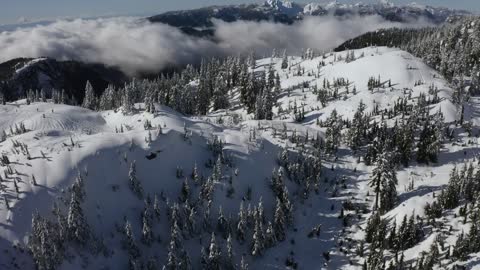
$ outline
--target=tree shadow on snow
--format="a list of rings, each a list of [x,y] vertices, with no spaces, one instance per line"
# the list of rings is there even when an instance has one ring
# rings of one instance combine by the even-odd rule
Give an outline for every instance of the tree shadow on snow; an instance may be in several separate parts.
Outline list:
[[[398,196],[399,204],[401,204],[407,201],[413,197],[420,197],[430,193],[439,191],[445,188],[445,185],[439,186],[423,186],[423,185],[418,187],[414,190],[409,192],[404,193]]]

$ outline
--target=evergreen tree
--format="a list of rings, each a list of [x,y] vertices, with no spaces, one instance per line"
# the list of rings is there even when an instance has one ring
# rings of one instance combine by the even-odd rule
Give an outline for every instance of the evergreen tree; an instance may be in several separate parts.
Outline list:
[[[195,163],[192,174],[191,178],[192,178],[195,184],[196,185],[200,184],[201,178],[198,170],[197,163]]]
[[[124,247],[126,248],[130,258],[133,259],[137,259],[140,255],[140,251],[137,245],[135,240],[130,222],[127,220],[125,224],[125,229],[124,233],[125,233]]]
[[[129,184],[131,189],[135,194],[137,197],[141,199],[143,196],[143,189],[140,182],[137,177],[136,174],[136,161],[133,161],[131,164],[129,172]]]
[[[357,150],[362,144],[362,140],[365,133],[366,125],[366,120],[364,115],[366,107],[367,106],[361,100],[360,103],[355,114],[350,128],[347,135],[348,139],[348,143],[352,150]]]
[[[237,237],[237,240],[241,242],[244,242],[246,237],[247,223],[247,214],[244,208],[243,201],[242,201],[240,205],[240,209],[238,213],[238,220],[236,233]]]
[[[211,177],[213,182],[220,182],[220,181],[222,178],[222,162],[221,155],[219,155],[214,165],[213,171],[212,173],[212,177]]]
[[[400,155],[400,160],[404,166],[408,166],[411,159],[412,154],[414,145],[414,124],[412,121],[408,121],[405,125],[400,128],[400,131],[397,137],[398,138],[396,142],[398,151]]]
[[[96,99],[94,91],[92,86],[90,82],[88,81],[87,80],[85,91],[84,99],[82,105],[82,107],[87,108],[92,110],[96,109]]]
[[[467,240],[464,235],[464,234],[463,230],[457,239],[457,240],[454,247],[453,253],[453,257],[459,259],[457,260],[465,261],[469,252],[468,251],[468,244]]]
[[[255,218],[255,224],[253,236],[252,250],[251,252],[252,256],[259,256],[262,254],[265,247],[264,239],[265,239],[261,221],[257,214]]]
[[[125,86],[122,92],[122,100],[121,104],[122,104],[123,113],[127,114],[132,112],[134,109],[134,103],[135,81],[133,81],[129,84],[125,84]]]
[[[150,201],[149,203],[148,200],[145,203],[145,207],[144,211],[142,215],[142,224],[143,222],[142,231],[142,240],[146,245],[150,245],[152,243],[153,239],[153,233],[152,229],[153,217],[152,215]]]
[[[185,250],[183,249],[181,236],[180,233],[180,229],[178,225],[178,217],[177,211],[178,205],[174,205],[172,208],[172,212],[171,219],[172,217],[171,229],[170,236],[171,234],[170,242],[167,255],[167,260],[166,269],[189,269],[190,261],[189,257]]]
[[[286,50],[284,50],[282,58],[281,68],[283,69],[287,69],[289,65],[288,64],[288,58],[286,52]]]
[[[234,252],[232,242],[232,238],[230,234],[227,239],[226,245],[226,249],[225,268],[228,270],[232,270],[236,269],[235,263],[234,260]]]
[[[240,270],[248,270],[248,265],[246,261],[244,256],[242,256],[240,266]]]
[[[440,200],[444,208],[451,209],[455,208],[459,205],[461,188],[461,179],[456,167],[454,167],[451,172],[450,175],[450,179],[448,184],[446,188],[442,193],[440,196],[439,200]]]
[[[387,240],[388,244],[388,248],[392,249],[396,251],[398,251],[397,237],[396,228],[396,223],[394,222],[390,231],[390,233]]]
[[[220,205],[219,210],[219,214],[217,220],[217,229],[223,236],[226,239],[229,234],[230,234],[230,230],[229,223],[225,217],[223,213],[222,207]]]
[[[28,240],[28,248],[32,255],[33,260],[37,269],[42,270],[50,270],[55,269],[63,262],[65,250],[64,243],[64,239],[60,237],[57,226],[53,223],[43,218],[37,213],[35,213],[32,218],[31,234]]]
[[[68,225],[67,217],[64,215],[62,211],[59,207],[57,203],[54,203],[53,209],[53,213],[55,217],[56,215],[58,227],[58,234],[61,239],[68,239],[69,236]]]
[[[215,90],[213,94],[213,108],[214,110],[227,109],[229,106],[228,94],[228,90],[224,80],[223,75],[218,75],[216,81],[215,86]]]
[[[277,198],[277,200],[274,217],[274,221],[273,226],[274,224],[274,230],[276,238],[280,241],[284,241],[286,237],[285,233],[286,225],[286,219],[285,214],[283,210],[283,206],[280,200],[280,199]]]
[[[99,108],[101,110],[111,110],[115,108],[116,108],[115,99],[115,90],[113,86],[111,85],[109,85],[100,97]]]
[[[265,246],[266,248],[270,248],[274,246],[276,243],[276,238],[274,229],[272,224],[269,220],[265,235]]]
[[[435,162],[437,161],[437,157],[441,147],[443,130],[443,115],[441,112],[437,112],[434,117],[428,116],[423,126],[418,144],[417,161],[421,163]]]
[[[70,238],[80,244],[84,245],[88,241],[89,235],[89,230],[88,225],[85,218],[81,204],[82,200],[81,194],[77,190],[73,189],[72,191],[68,214],[67,218],[68,230]]]
[[[190,198],[190,193],[191,195],[190,187],[187,178],[185,178],[184,182],[182,184],[180,199],[180,201],[184,203]]]
[[[439,256],[440,256],[438,247],[437,246],[437,241],[434,241],[431,246],[427,256],[426,257],[423,265],[423,269],[428,270],[434,269],[434,265],[438,263],[439,261]]]
[[[382,222],[380,214],[377,210],[376,212],[373,213],[368,220],[367,223],[365,230],[365,241],[368,243],[372,243],[374,240],[375,234],[381,223]]]
[[[164,265],[164,269],[169,270],[177,270],[179,266],[179,260],[177,257],[176,253],[177,249],[175,245],[175,241],[173,240],[171,240],[169,246],[167,256],[167,262],[165,266]]]
[[[196,212],[194,207],[191,207],[190,210],[189,214],[188,212],[187,225],[188,229],[192,237],[197,230],[196,219]]]
[[[267,120],[272,120],[273,118],[273,114],[272,110],[275,102],[273,93],[272,92],[271,88],[267,88],[264,90],[263,97],[263,106],[262,111],[263,109],[264,118]]]
[[[375,201],[375,209],[379,210],[381,213],[385,213],[393,208],[396,202],[397,198],[396,185],[398,181],[397,178],[394,164],[393,164],[391,155],[388,150],[385,149],[380,155],[377,160],[375,169],[373,169],[370,184],[376,194]]]
[[[213,233],[212,232],[211,240],[209,248],[209,251],[207,265],[207,269],[215,270],[219,270],[220,268],[220,263],[221,253],[216,244],[215,238],[215,234]]]
[[[281,82],[280,77],[278,73],[276,73],[275,77],[274,94],[274,98],[277,98],[279,96],[282,89],[281,88]]]
[[[161,214],[160,205],[157,194],[155,194],[154,199],[153,210],[158,220],[159,219],[160,219]]]
[[[327,120],[327,128],[325,136],[326,136],[325,141],[326,139],[325,145],[326,151],[331,154],[336,153],[337,150],[340,144],[341,139],[342,123],[341,117],[340,117],[337,112],[335,108],[331,113],[329,118]]]
[[[370,253],[367,260],[368,270],[375,270],[384,269],[383,264],[384,266],[384,250],[382,249],[372,249]]]
[[[196,107],[197,114],[204,115],[208,112],[211,100],[210,101],[211,95],[210,90],[208,85],[207,70],[207,66],[206,62],[203,58],[201,64],[200,68],[200,72],[198,90],[198,97]]]

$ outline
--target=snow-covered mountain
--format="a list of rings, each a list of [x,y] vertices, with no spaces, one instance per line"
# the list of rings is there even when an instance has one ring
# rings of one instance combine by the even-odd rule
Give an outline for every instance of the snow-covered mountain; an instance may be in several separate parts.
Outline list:
[[[461,110],[450,100],[454,92],[441,75],[407,52],[384,47],[369,48],[318,55],[310,51],[302,57],[267,58],[256,61],[244,76],[277,73],[275,99],[272,120],[256,120],[243,104],[243,89],[233,88],[225,93],[229,103],[228,109],[210,110],[204,116],[187,116],[149,99],[137,104],[126,113],[126,108],[95,111],[83,108],[45,102],[20,100],[0,107],[1,162],[0,245],[0,269],[34,269],[32,257],[44,269],[161,269],[163,264],[172,269],[206,268],[213,269],[220,264],[226,270],[234,264],[236,269],[359,269],[378,252],[372,241],[365,241],[375,199],[375,189],[369,184],[386,155],[372,152],[379,145],[395,138],[366,139],[384,129],[387,133],[414,118],[420,126],[415,138],[423,134],[432,119],[440,120],[452,132],[453,140],[443,139],[436,163],[418,163],[413,156],[418,154],[414,146],[408,166],[396,165],[396,203],[380,215],[390,230],[395,223],[400,229],[404,217],[414,214],[412,224],[421,230],[411,245],[401,250],[403,264],[418,264],[417,257],[438,242],[437,265],[450,268],[457,264],[472,269],[480,263],[480,256],[473,255],[461,261],[447,259],[446,250],[453,246],[462,230],[466,233],[472,222],[457,213],[462,211],[462,205],[440,213],[440,217],[426,221],[425,204],[434,202],[449,183],[449,174],[456,164],[460,167],[478,159],[478,138],[473,136],[478,130],[479,99],[474,97],[464,105],[463,121],[473,123],[473,132],[465,126],[456,126]],[[351,131],[359,119],[369,126],[358,136],[371,143],[352,151]],[[384,246],[380,258],[388,264],[395,262],[392,246]],[[185,85],[191,90],[202,89],[203,81],[192,80]],[[165,84],[159,93],[176,89]]]
[[[273,21],[273,22],[290,24],[298,20],[302,20],[306,16],[323,16],[330,15],[342,17],[358,15],[363,16],[378,15],[389,21],[400,22],[410,22],[418,20],[439,24],[446,22],[449,17],[470,15],[470,13],[466,11],[437,7],[413,4],[398,6],[388,1],[382,1],[375,3],[365,4],[361,2],[357,3],[345,3],[338,1],[323,3],[314,2],[306,4],[296,3],[289,0],[269,0],[261,4],[251,4],[207,7],[199,9],[168,12],[147,18],[153,22],[159,22],[178,27],[188,34],[199,36],[208,36],[213,33],[204,29],[213,27],[212,19],[217,19],[229,22],[241,20],[248,21]]]
[[[365,4],[361,2],[357,3],[342,3],[338,1],[335,1],[323,4],[313,3],[305,5],[303,15],[312,15],[333,14],[337,16],[352,15],[359,15],[363,16],[374,15],[378,15],[390,21],[402,22],[406,22],[414,20],[423,19],[437,24],[445,22],[450,16],[464,15],[468,15],[468,12],[460,10],[454,10],[446,8],[414,4],[415,3],[404,5],[397,5],[387,0],[372,4]]]
[[[302,12],[303,9],[302,6],[296,3],[292,2],[288,0],[268,0],[263,4],[267,7],[274,9],[290,16],[295,16]]]
[[[127,80],[127,76],[115,68],[106,66],[99,64],[89,64],[76,61],[59,61],[49,58],[39,58],[35,59],[25,58],[18,58],[0,64],[0,90],[8,100],[15,100],[19,98],[25,97],[29,90],[39,90],[44,89],[48,95],[54,89],[59,90],[63,89],[68,96],[73,97],[77,100],[82,100],[84,87],[87,80],[90,80],[96,89],[104,89],[110,84],[119,85],[123,83]]]

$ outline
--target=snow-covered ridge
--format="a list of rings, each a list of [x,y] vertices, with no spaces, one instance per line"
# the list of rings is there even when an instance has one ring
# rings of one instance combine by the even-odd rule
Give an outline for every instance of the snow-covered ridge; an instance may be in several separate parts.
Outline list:
[[[409,53],[394,48],[372,47],[359,50],[313,55],[258,59],[251,71],[259,74],[272,68],[279,77],[280,86],[277,103],[273,108],[274,120],[254,120],[241,104],[238,88],[229,92],[228,97],[233,106],[227,110],[212,111],[205,116],[187,116],[155,103],[154,113],[146,112],[144,103],[135,104],[134,112],[123,114],[121,109],[95,112],[82,108],[36,101],[29,105],[24,100],[0,106],[0,131],[7,130],[8,139],[0,144],[0,153],[9,158],[11,171],[1,182],[3,189],[0,204],[0,249],[9,251],[0,257],[0,269],[15,269],[12,261],[22,269],[34,269],[29,255],[11,247],[15,243],[22,247],[26,243],[33,214],[37,211],[44,216],[56,218],[50,214],[54,201],[62,207],[69,204],[63,202],[78,174],[82,175],[86,195],[82,205],[86,220],[99,242],[92,249],[100,252],[93,256],[87,251],[79,253],[72,247],[70,260],[64,260],[58,269],[78,269],[99,266],[115,269],[126,268],[132,256],[125,247],[124,220],[130,221],[133,238],[144,262],[152,260],[159,266],[166,264],[172,236],[169,211],[177,204],[186,225],[191,213],[194,219],[203,220],[204,216],[186,209],[182,196],[201,210],[205,207],[196,196],[208,177],[217,177],[219,167],[221,177],[213,182],[214,191],[210,203],[212,228],[216,228],[221,217],[236,221],[240,203],[261,207],[269,221],[275,215],[276,199],[272,189],[272,170],[278,171],[280,158],[285,148],[301,152],[310,150],[310,142],[291,141],[295,133],[301,138],[327,138],[328,130],[319,123],[329,119],[334,111],[344,120],[353,119],[360,103],[364,104],[366,113],[392,110],[399,101],[406,98],[412,103],[424,96],[434,98],[432,87],[439,102],[426,107],[427,112],[433,114],[441,111],[449,124],[458,119],[458,108],[450,101],[453,91],[443,77]],[[301,269],[361,269],[364,258],[357,256],[355,250],[364,237],[365,222],[370,214],[342,208],[347,201],[370,208],[374,195],[369,183],[373,165],[367,165],[342,142],[336,158],[322,154],[322,172],[320,188],[305,199],[301,188],[285,174],[284,179],[294,206],[295,225],[287,229],[287,239],[279,242],[261,256],[251,256],[251,242],[242,243],[233,236],[234,263],[240,266],[242,254],[251,269],[271,268],[285,268],[286,258],[293,258]],[[398,168],[398,183],[399,203],[383,217],[400,222],[404,215],[416,214],[423,215],[425,206],[448,181],[448,174],[456,162],[472,161],[477,147],[466,142],[475,139],[461,132],[456,142],[446,142],[439,154],[439,162],[432,166],[412,162],[411,166]],[[180,227],[182,247],[188,252],[195,270],[202,259],[201,247],[212,247],[210,231],[191,235],[186,226]],[[160,213],[151,226],[155,238],[148,244],[142,241],[145,229],[142,225],[149,199],[154,200],[156,194],[159,199]],[[434,232],[412,248],[405,251],[405,261],[413,262],[419,253],[428,249],[438,233]],[[372,122],[382,122],[391,127],[403,116],[372,115]],[[465,107],[465,120],[478,118],[480,101]],[[217,232],[213,237],[222,254],[227,254],[227,237]],[[215,137],[225,142],[219,161],[212,160]],[[132,174],[142,184],[144,194],[141,200],[131,189]],[[325,88],[337,93],[324,105],[317,90]],[[446,224],[462,229],[466,226],[453,216],[445,216]],[[290,109],[294,106],[305,110],[304,119],[296,120]],[[381,82],[369,89],[371,77]],[[21,123],[27,130],[12,133]],[[453,244],[457,238],[452,234],[446,243]],[[346,227],[342,215],[349,216]],[[203,180],[196,179],[195,174],[203,176]],[[199,221],[198,227],[209,226]],[[0,170],[8,170],[8,166],[1,166]],[[281,68],[286,60],[288,67]]]
[[[264,4],[264,6],[275,9],[276,10],[283,13],[293,16],[298,14],[302,12],[302,6],[298,4],[288,0],[267,0]]]
[[[297,12],[297,7],[303,7],[303,15],[310,15],[315,14],[321,11],[327,11],[344,10],[367,12],[373,13],[377,12],[381,13],[392,10],[399,12],[427,11],[434,15],[447,12],[452,10],[445,8],[419,4],[414,2],[404,5],[397,5],[391,1],[387,0],[380,0],[375,3],[364,3],[362,2],[346,3],[336,0],[328,2],[313,2],[305,4],[296,3],[288,0],[267,0],[264,5],[275,9],[281,11],[292,14],[294,10]]]
[[[28,72],[28,69],[32,67],[35,64],[46,60],[48,58],[37,58],[22,64],[20,67],[16,68],[15,72],[18,74],[25,72]]]
[[[338,17],[346,17],[354,15],[365,16],[377,15],[388,21],[401,22],[409,22],[417,20],[424,20],[436,24],[447,22],[449,17],[456,16],[465,16],[471,14],[466,11],[431,6],[405,5],[395,5],[390,2],[385,1],[370,3],[364,3],[360,2],[356,3],[335,1],[329,2],[311,2],[306,4],[298,3],[288,0],[270,0],[259,4],[242,4],[223,6],[206,7],[199,9],[168,12],[147,18],[152,22],[159,22],[183,29],[194,29],[200,27],[212,27],[212,19],[216,19],[228,21],[236,20],[257,21],[261,21],[270,20],[278,23],[291,24],[296,21],[301,20],[306,16],[325,16],[332,15]]]
[[[323,10],[323,6],[319,3],[309,3],[304,6],[303,13],[306,14],[311,15],[315,13],[316,12]]]

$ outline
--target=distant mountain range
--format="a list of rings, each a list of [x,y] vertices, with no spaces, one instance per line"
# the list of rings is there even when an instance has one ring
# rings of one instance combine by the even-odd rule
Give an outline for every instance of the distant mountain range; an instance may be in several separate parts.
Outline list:
[[[385,0],[372,4],[365,4],[361,3],[353,4],[346,4],[335,1],[323,4],[319,3],[300,4],[286,0],[269,0],[261,4],[249,4],[222,6],[214,6],[190,10],[172,11],[147,18],[152,22],[158,22],[167,24],[178,28],[187,34],[197,36],[209,36],[214,34],[214,19],[222,20],[226,22],[232,22],[241,20],[248,21],[270,21],[278,23],[291,24],[308,16],[326,16],[330,15],[338,17],[379,15],[389,21],[398,22],[408,22],[418,20],[422,20],[436,24],[440,24],[459,16],[470,15],[468,11],[420,5],[414,3],[402,6],[398,6]]]

